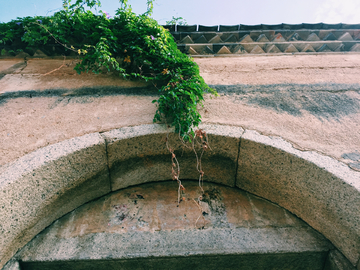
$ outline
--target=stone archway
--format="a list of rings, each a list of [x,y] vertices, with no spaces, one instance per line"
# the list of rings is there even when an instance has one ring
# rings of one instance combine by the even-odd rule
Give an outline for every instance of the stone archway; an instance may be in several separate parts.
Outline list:
[[[95,133],[69,140],[43,148],[23,157],[2,169],[1,174],[2,183],[1,188],[4,195],[0,198],[1,230],[5,237],[1,239],[1,265],[5,264],[15,253],[46,227],[62,216],[87,202],[100,197],[112,191],[147,182],[169,180],[169,160],[164,138],[167,131],[162,125],[145,125],[119,129],[100,134]],[[239,127],[215,125],[204,125],[210,136],[211,152],[207,152],[203,159],[203,166],[206,173],[206,181],[222,184],[232,187],[236,186],[278,204],[301,218],[331,241],[354,266],[359,262],[360,234],[358,229],[360,204],[359,185],[360,173],[351,170],[343,164],[328,157],[311,152],[303,152],[295,149],[288,143],[281,139],[264,136],[250,130],[245,131]],[[183,179],[197,179],[193,154],[185,152],[181,159]],[[176,135],[172,135],[173,147],[181,152],[181,146]]]

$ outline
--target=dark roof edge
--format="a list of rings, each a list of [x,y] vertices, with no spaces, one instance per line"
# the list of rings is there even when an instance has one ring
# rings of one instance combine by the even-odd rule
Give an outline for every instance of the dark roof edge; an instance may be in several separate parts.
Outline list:
[[[213,26],[197,25],[163,25],[163,27],[167,29],[171,32],[194,32],[198,31],[201,32],[212,31],[210,32],[218,31],[222,32],[229,31],[254,30],[288,30],[311,29],[360,29],[360,24],[348,24],[340,23],[336,24],[318,23],[312,24],[308,23],[296,24],[291,24],[281,23],[283,24],[270,25],[266,24],[250,25],[241,24],[235,25],[217,25]]]

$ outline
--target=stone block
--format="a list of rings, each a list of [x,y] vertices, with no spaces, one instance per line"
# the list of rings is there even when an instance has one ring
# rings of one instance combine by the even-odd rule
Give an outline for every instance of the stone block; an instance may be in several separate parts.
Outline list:
[[[183,44],[193,44],[194,42],[189,35],[186,36],[178,43]]]
[[[322,40],[327,41],[332,41],[337,40],[337,39],[334,34],[330,32],[330,33],[326,35],[326,37]]]
[[[250,43],[254,42],[248,34],[244,35],[240,40],[240,43]]]
[[[298,33],[295,33],[291,35],[288,39],[288,41],[302,41],[302,40]]]
[[[110,192],[110,184],[107,163],[105,142],[99,133],[93,133],[45,147],[23,157],[12,163],[7,165],[2,169],[0,187],[0,236],[0,268],[13,256],[15,252],[51,223],[68,212],[89,201]]]
[[[224,40],[224,42],[229,43],[233,43],[237,42],[237,38],[234,34],[230,34],[232,35],[228,35],[230,36],[228,37]]]
[[[282,52],[287,53],[297,53],[298,51],[294,45],[292,44],[288,45],[287,48]]]
[[[329,270],[356,270],[354,266],[337,250],[335,249],[330,251],[326,261],[324,269]]]
[[[351,35],[350,36],[349,32],[346,32],[338,38],[338,40],[343,41],[352,41],[353,39]]]
[[[315,33],[311,33],[306,40],[307,41],[320,41],[320,39]]]
[[[302,46],[304,47],[299,51],[304,52],[316,52],[314,48],[309,44],[303,44],[306,46]]]
[[[273,44],[266,47],[266,52],[269,53],[281,53],[280,49],[275,45]]]
[[[216,53],[219,54],[231,54],[231,52],[227,46],[222,46],[218,52]]]
[[[323,156],[314,152],[304,152],[294,149],[291,145],[280,138],[269,137],[261,135],[254,131],[246,130],[241,140],[238,172],[236,185],[247,191],[267,199],[282,206],[301,218],[326,237],[355,265],[359,259],[360,251],[360,173],[352,170],[347,166],[329,157]]]
[[[210,43],[223,43],[222,38],[221,40],[220,35],[217,35],[215,36],[208,41]]]
[[[265,53],[263,49],[262,50],[261,46],[257,45],[249,52],[252,54],[260,54]]]
[[[19,261],[15,260],[11,259],[13,260],[11,260],[1,269],[4,270],[23,270],[20,268],[20,264]]]
[[[360,44],[358,43],[356,44],[354,44],[350,49],[350,51],[355,52],[360,52]]]
[[[282,35],[280,34],[282,33],[279,33],[275,35],[272,41],[273,42],[286,42],[286,41]]]
[[[306,41],[309,36],[312,32],[309,30],[301,29],[303,30],[298,30],[297,32],[301,40]]]
[[[187,53],[191,55],[199,55],[199,54],[194,48],[190,47],[188,47]]]
[[[194,43],[208,43],[208,40],[204,37],[206,36],[202,35],[194,41],[196,42]]]
[[[257,42],[269,42],[269,40],[266,36],[265,34],[261,34],[256,41]]]
[[[260,47],[262,49],[258,44],[254,43],[244,43],[242,44],[241,44],[245,50],[249,53],[251,53],[252,50],[256,47]],[[259,45],[263,46],[265,45],[261,44]]]
[[[207,45],[201,53],[202,54],[208,55],[209,54],[214,54],[213,50],[212,49],[212,45],[209,45],[208,47]]]
[[[322,45],[318,51],[319,52],[332,52],[332,51],[327,44],[324,44],[323,47]]]
[[[232,53],[235,54],[246,54],[248,53],[243,46],[239,44],[240,45],[232,46],[231,49]]]
[[[200,177],[197,168],[197,160],[194,151],[188,148],[184,147],[179,138],[178,134],[174,134],[172,129],[168,130],[165,126],[159,125],[142,125],[142,126],[123,128],[104,133],[107,142],[108,148],[109,165],[112,185],[112,190],[116,190],[130,186],[148,182],[169,180],[172,178],[171,171],[171,155],[166,145],[166,140],[168,140],[169,146],[174,149],[180,165],[180,179],[191,179],[196,180]],[[236,127],[225,127],[213,125],[203,125],[200,127],[207,132],[211,150],[203,153],[202,160],[202,169],[205,173],[204,180],[223,184],[233,186],[234,184],[239,139],[243,130]],[[198,149],[198,158],[202,152]]]

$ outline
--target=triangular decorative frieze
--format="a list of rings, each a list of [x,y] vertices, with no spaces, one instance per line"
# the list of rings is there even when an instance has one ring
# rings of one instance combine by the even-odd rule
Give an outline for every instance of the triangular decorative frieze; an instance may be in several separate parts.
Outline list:
[[[294,53],[298,52],[298,51],[294,45],[292,44],[291,44],[282,52],[287,53]]]
[[[275,35],[273,40],[271,41],[276,42],[286,42],[286,41],[283,36],[279,33]]]
[[[240,39],[240,43],[250,43],[254,42],[248,34],[247,34]]]
[[[189,46],[188,53],[188,54],[193,55],[199,55],[199,54],[194,48],[190,47]]]
[[[261,54],[265,53],[263,49],[258,45],[256,45],[251,51],[250,53],[253,54]]]
[[[195,43],[199,44],[200,42],[200,44],[203,43],[208,43],[208,40],[204,37],[206,36],[202,35],[200,37],[195,40]]]
[[[332,41],[337,40],[336,36],[332,33],[330,33],[322,40],[327,41]]]
[[[316,52],[314,48],[309,44],[307,44],[301,52]]]
[[[212,50],[213,49],[208,46],[206,46],[202,52],[202,54],[206,54],[206,55],[210,54],[214,54],[214,51]]]
[[[322,45],[318,51],[319,52],[332,52],[332,51],[327,44],[324,44],[323,47]]]
[[[219,54],[231,54],[231,52],[228,47],[224,46],[216,53]]]
[[[351,35],[347,32],[346,32],[338,38],[338,40],[343,41],[352,41],[353,39]]]
[[[261,34],[256,41],[257,42],[269,42],[269,40],[266,36],[265,34]]]
[[[307,41],[320,41],[320,39],[315,33],[311,33],[306,40]]]
[[[226,38],[224,42],[228,43],[229,42],[233,43],[237,42],[237,39],[235,35],[230,35],[227,39]]]
[[[219,35],[217,35],[215,36],[207,42],[209,43],[213,43],[211,44],[216,43],[223,43],[223,42]]]
[[[246,54],[248,53],[242,45],[238,45],[236,46],[232,49],[232,53],[235,54]]]
[[[350,48],[351,53],[352,52],[360,52],[360,44],[358,43],[354,45]]]
[[[296,33],[292,34],[289,38],[288,41],[302,41],[302,39],[298,33]]]
[[[281,53],[281,50],[275,45],[270,45],[266,50],[267,53]]]
[[[188,35],[186,36],[178,43],[183,44],[193,44],[194,43],[190,36]]]

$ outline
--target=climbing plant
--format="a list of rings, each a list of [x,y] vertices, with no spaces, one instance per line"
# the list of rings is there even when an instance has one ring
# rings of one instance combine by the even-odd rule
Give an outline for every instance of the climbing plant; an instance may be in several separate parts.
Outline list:
[[[107,13],[100,10],[95,15],[91,10],[101,7],[100,0],[78,0],[73,4],[68,0],[63,0],[63,9],[51,16],[47,17],[40,16],[19,18],[10,22],[0,24],[0,46],[12,48],[5,53],[15,53],[22,50],[29,51],[35,48],[41,48],[46,49],[46,45],[59,45],[65,55],[71,52],[77,55],[79,59],[74,69],[79,73],[86,72],[100,73],[105,72],[115,72],[125,79],[140,79],[153,84],[159,91],[159,97],[152,102],[157,104],[157,110],[154,116],[154,122],[163,121],[172,125],[180,136],[183,146],[193,150],[196,157],[196,167],[199,174],[199,185],[203,194],[203,190],[201,185],[204,174],[201,165],[201,158],[204,152],[209,146],[205,131],[195,129],[201,121],[201,116],[198,111],[198,107],[201,106],[206,92],[217,95],[216,91],[207,86],[200,74],[198,66],[191,58],[179,51],[171,34],[150,17],[153,10],[153,0],[147,0],[147,10],[144,14],[136,15],[126,0],[120,0],[120,7],[113,18]],[[172,178],[178,182],[178,203],[182,201],[181,192],[185,189],[180,180],[180,167],[173,149],[167,139],[166,146],[171,154],[172,172]],[[201,195],[196,203],[202,213],[200,203]],[[174,22],[183,18],[173,18]],[[201,152],[197,153],[199,146]]]
[[[154,116],[154,122],[166,120],[172,124],[185,141],[189,141],[195,135],[194,128],[198,126],[201,121],[201,116],[198,111],[198,106],[201,106],[206,92],[216,95],[216,91],[208,87],[199,73],[199,69],[193,59],[179,51],[171,34],[150,17],[153,9],[153,0],[147,0],[147,10],[144,14],[136,15],[126,0],[120,0],[120,7],[113,18],[103,11],[98,11],[98,15],[94,14],[91,9],[101,7],[100,0],[78,0],[73,4],[68,0],[63,0],[63,9],[52,16],[46,17],[37,16],[33,17],[19,18],[10,22],[0,24],[0,45],[11,45],[13,50],[24,50],[34,47],[57,43],[62,45],[64,51],[74,51],[80,59],[75,68],[78,73],[87,72],[101,73],[107,71],[115,72],[127,79],[141,79],[151,83],[159,90],[160,96],[152,102],[157,103],[157,110]]]

